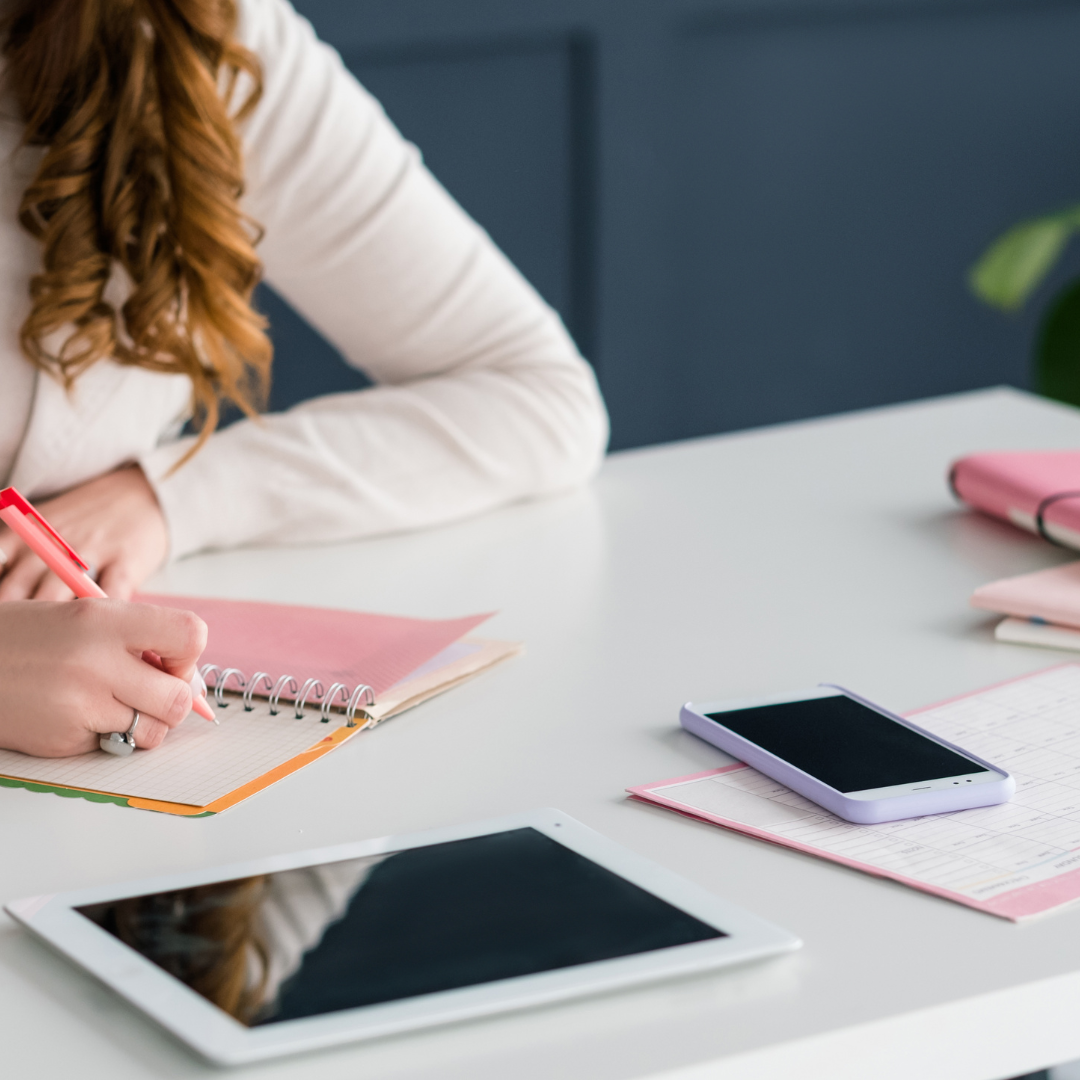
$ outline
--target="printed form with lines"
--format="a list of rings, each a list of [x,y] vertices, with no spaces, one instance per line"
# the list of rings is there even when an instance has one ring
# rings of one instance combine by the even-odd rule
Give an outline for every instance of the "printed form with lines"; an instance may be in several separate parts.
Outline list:
[[[920,726],[1008,770],[1016,778],[1017,793],[1007,804],[868,826],[849,824],[740,762],[706,773],[630,788],[631,795],[715,823],[904,883],[1013,920],[1039,915],[1080,899],[1080,665],[1070,663],[910,714]]]

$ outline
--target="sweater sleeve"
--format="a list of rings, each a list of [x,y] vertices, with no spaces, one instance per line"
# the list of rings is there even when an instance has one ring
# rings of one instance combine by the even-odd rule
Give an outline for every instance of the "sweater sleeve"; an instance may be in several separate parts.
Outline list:
[[[246,209],[266,230],[260,251],[268,281],[376,385],[369,389],[311,399],[288,411],[236,424],[216,434],[191,462],[169,473],[192,439],[165,444],[140,460],[167,517],[173,558],[199,550],[247,543],[330,541],[422,527],[478,513],[501,504],[578,485],[596,471],[607,443],[607,416],[593,375],[556,315],[424,167],[416,150],[402,139],[376,102],[285,0],[243,0],[242,38],[263,63],[264,95],[244,129],[248,190]]]

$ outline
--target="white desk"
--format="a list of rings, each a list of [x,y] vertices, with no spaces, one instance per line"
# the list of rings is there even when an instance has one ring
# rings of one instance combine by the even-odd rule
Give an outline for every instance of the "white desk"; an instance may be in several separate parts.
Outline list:
[[[766,965],[301,1058],[244,1071],[244,1077],[505,1080],[638,1077],[839,1080],[994,1080],[1080,1057],[1080,909],[1020,927],[844,868],[624,800],[624,786],[713,767],[723,755],[676,728],[678,706],[685,699],[748,694],[836,679],[903,710],[1059,662],[1064,655],[992,642],[992,620],[966,607],[969,593],[981,582],[1063,561],[1067,555],[1003,525],[958,510],[944,488],[948,460],[978,449],[1080,446],[1080,414],[1010,391],[997,391],[613,456],[592,489],[422,534],[315,550],[235,552],[180,563],[153,584],[171,591],[308,602],[436,617],[497,608],[491,635],[527,640],[528,655],[396,720],[218,818],[188,820],[0,788],[0,897],[9,898],[551,805],[802,936],[802,953]],[[5,1076],[181,1079],[214,1073],[139,1015],[6,922],[0,923],[0,1059]]]

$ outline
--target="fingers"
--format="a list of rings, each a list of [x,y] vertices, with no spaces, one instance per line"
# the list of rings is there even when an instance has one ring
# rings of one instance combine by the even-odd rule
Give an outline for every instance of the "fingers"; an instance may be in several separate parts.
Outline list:
[[[71,602],[18,601],[0,605],[0,746],[39,756],[66,757],[96,749],[100,734],[130,730],[134,709],[141,714],[134,742],[143,749],[156,746],[190,713],[193,693],[187,675],[171,674],[141,659],[144,651],[165,655],[191,668],[207,637],[204,623],[188,612],[104,599]]]
[[[197,661],[206,647],[208,631],[205,623],[194,612],[142,603],[123,602],[109,598],[80,600],[74,611],[75,617],[90,622],[104,632],[118,634],[127,652],[139,657],[146,653],[145,663],[186,681],[190,681]]]
[[[100,585],[107,594],[118,599],[130,599],[138,585],[164,563],[168,550],[168,530],[155,494],[139,466],[129,465],[107,473],[40,503],[38,509],[81,555],[101,568]],[[70,598],[71,594],[6,526],[0,526],[0,548],[8,557],[7,565],[0,565],[0,600]]]
[[[140,719],[135,732],[136,748],[150,750],[160,746],[170,730],[168,726],[157,719],[140,713]]]
[[[72,752],[83,752],[90,749],[97,749],[97,739],[112,732],[125,733],[130,729],[134,717],[135,707],[120,701],[114,701],[102,713],[94,718],[91,730],[95,733],[93,744]],[[157,718],[139,710],[139,718],[134,735],[136,747],[140,749],[153,749],[161,745],[169,731],[170,727]]]
[[[205,624],[194,614],[182,610],[108,600],[78,601],[77,608],[97,624],[113,624],[119,631],[125,651],[113,658],[110,673],[112,695],[120,712],[109,707],[93,724],[98,731],[126,731],[130,726],[133,708],[142,715],[135,734],[136,746],[149,749],[160,745],[169,730],[179,725],[191,711],[193,702],[190,675],[205,646],[207,631]]]
[[[24,548],[9,559],[0,578],[0,602],[30,599],[48,572],[43,562]]]
[[[28,599],[57,601],[73,599],[74,594],[70,588],[45,566],[41,560],[24,548],[20,553],[8,559],[7,563],[0,562],[0,602],[19,599]],[[137,586],[137,578],[124,563],[113,563],[103,569],[98,580],[104,592],[111,598],[129,600]]]
[[[0,602],[15,600],[34,599],[55,601],[72,599],[74,594],[56,575],[50,572],[44,563],[7,530],[0,538],[0,549],[6,558],[0,559]]]
[[[198,660],[206,646],[208,630],[205,623],[193,613],[179,609],[159,607],[147,604],[132,604],[127,607],[130,617],[126,643],[131,652],[139,654],[148,651],[155,653],[164,671],[186,681],[190,680]]]
[[[98,583],[104,592],[111,598],[122,600],[129,600],[136,590],[140,582],[140,575],[135,574],[128,563],[118,561],[107,565],[101,569],[98,579]]]
[[[32,596],[36,600],[64,601],[73,599],[75,594],[67,585],[54,574],[50,572],[43,575],[38,581]]]
[[[125,665],[127,670],[123,672],[121,685],[114,693],[121,700],[147,716],[155,718],[169,728],[177,727],[190,713],[192,704],[192,692],[189,683],[155,668],[132,655]]]
[[[0,560],[0,602],[8,600],[29,599],[38,580],[45,572],[44,564],[38,559],[35,574],[33,564],[23,565],[30,554],[26,546],[8,527],[0,524],[0,549],[4,556]]]
[[[127,656],[122,670],[116,674],[114,685],[114,702],[92,721],[93,729],[102,734],[114,731],[124,732],[130,728],[135,709],[141,714],[135,733],[136,746],[143,749],[152,749],[161,744],[169,730],[178,726],[191,712],[192,696],[191,687],[180,679],[162,672],[134,656]]]

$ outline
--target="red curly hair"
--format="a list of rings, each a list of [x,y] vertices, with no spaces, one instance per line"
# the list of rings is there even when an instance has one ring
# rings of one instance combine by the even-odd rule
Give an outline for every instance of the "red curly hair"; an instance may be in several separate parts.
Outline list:
[[[235,0],[28,0],[6,20],[3,49],[7,83],[23,113],[26,145],[45,147],[38,171],[23,195],[18,217],[23,227],[42,243],[43,267],[29,282],[32,309],[21,329],[21,346],[28,360],[70,384],[100,359],[190,377],[201,445],[218,424],[222,402],[232,402],[251,416],[265,400],[272,354],[264,319],[251,307],[252,292],[262,273],[255,249],[260,230],[239,208],[244,182],[241,148],[235,125],[251,113],[261,93],[261,72],[257,59],[234,40],[237,18]],[[130,292],[118,311],[106,298],[106,285],[119,267],[130,282]]]

